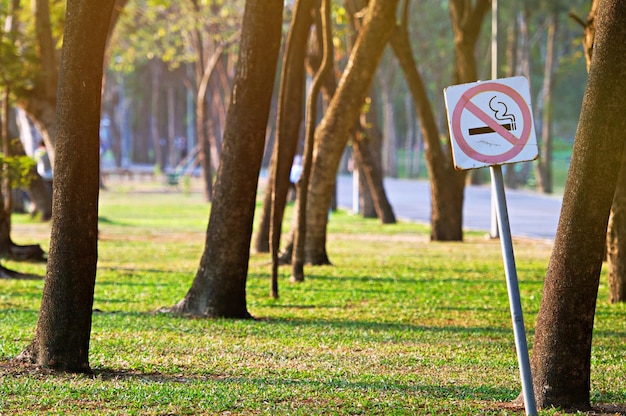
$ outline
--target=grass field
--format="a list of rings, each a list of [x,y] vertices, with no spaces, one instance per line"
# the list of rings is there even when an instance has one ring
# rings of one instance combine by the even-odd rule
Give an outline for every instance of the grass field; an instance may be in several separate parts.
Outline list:
[[[520,385],[499,242],[485,239],[482,233],[467,233],[465,243],[429,243],[426,225],[406,223],[385,226],[341,212],[331,214],[328,249],[333,266],[306,268],[306,282],[289,284],[289,267],[281,268],[280,299],[269,298],[269,255],[251,255],[247,295],[248,309],[258,319],[245,321],[188,319],[155,312],[160,308],[174,305],[185,295],[194,276],[203,246],[209,209],[199,192],[179,192],[157,185],[120,182],[101,194],[99,260],[90,355],[94,375],[56,375],[41,369],[11,367],[8,360],[20,352],[33,337],[43,280],[2,280],[0,292],[0,415],[72,414],[125,415],[211,414],[230,415],[373,415],[503,415],[524,413],[506,404],[520,393]],[[599,298],[593,351],[592,402],[626,404],[626,305],[608,305],[606,279],[603,275]],[[551,244],[541,241],[515,240],[515,251],[530,346]],[[15,216],[13,238],[19,243],[41,243],[47,249],[50,225],[35,222],[24,216]],[[11,268],[44,275],[45,265],[5,262]],[[562,414],[558,409],[541,411],[544,415]]]

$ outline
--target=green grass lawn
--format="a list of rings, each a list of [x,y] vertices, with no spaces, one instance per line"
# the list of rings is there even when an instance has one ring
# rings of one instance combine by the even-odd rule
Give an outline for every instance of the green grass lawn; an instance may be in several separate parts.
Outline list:
[[[281,268],[280,299],[270,299],[269,254],[251,255],[247,295],[248,309],[257,320],[238,321],[182,318],[156,312],[159,308],[172,306],[184,297],[194,276],[203,247],[209,207],[198,192],[158,192],[163,186],[136,188],[120,182],[101,194],[99,259],[90,354],[93,375],[56,375],[42,369],[12,367],[7,360],[19,353],[33,337],[43,280],[2,280],[0,294],[0,415],[69,414],[167,415],[171,414],[272,415],[372,415],[429,415],[524,414],[506,404],[521,392],[499,242],[485,239],[482,233],[467,233],[465,243],[429,243],[426,225],[403,223],[385,226],[341,212],[331,214],[327,247],[333,266],[307,267],[305,283],[289,284],[290,268]],[[592,398],[595,403],[626,403],[626,307],[608,304],[606,279],[603,275],[599,296],[593,354]],[[524,311],[530,346],[551,244],[527,239],[514,241]],[[40,243],[47,249],[50,224],[35,223],[25,216],[15,217],[13,237],[19,243]],[[45,275],[45,265],[5,262],[10,268]],[[554,408],[540,414],[562,414]]]

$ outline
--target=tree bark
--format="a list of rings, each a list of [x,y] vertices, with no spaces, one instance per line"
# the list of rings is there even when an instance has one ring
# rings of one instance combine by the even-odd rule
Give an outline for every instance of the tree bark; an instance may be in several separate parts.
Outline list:
[[[224,136],[222,157],[214,189],[213,201],[206,236],[205,246],[198,270],[188,294],[171,310],[174,312],[204,317],[251,318],[246,305],[246,283],[257,185],[264,149],[266,128],[281,37],[283,0],[248,0],[245,6],[239,56]]]
[[[380,220],[382,224],[391,224],[396,223],[396,218],[393,209],[386,196],[384,188],[382,170],[380,163],[373,149],[374,146],[372,138],[369,137],[366,131],[361,131],[356,134],[353,143],[353,156],[356,160],[356,164],[355,168],[359,168],[360,179],[367,184],[367,188],[372,191],[367,194],[371,199],[376,215]],[[365,203],[363,207],[365,212]]]
[[[398,137],[396,133],[394,104],[392,94],[395,71],[392,65],[388,65],[388,70],[384,74],[379,71],[378,82],[380,90],[380,103],[382,108],[383,142],[383,171],[385,175],[394,178],[398,178],[398,163],[397,159],[398,149]]]
[[[110,21],[102,16],[110,16],[115,0],[68,0],[60,71],[57,134],[56,140],[57,154],[55,173],[51,243],[47,271],[39,317],[33,341],[16,359],[25,361],[63,371],[78,372],[90,372],[88,357],[97,256],[97,239],[99,172],[99,133],[101,90],[103,70],[103,54]]]
[[[478,79],[475,52],[475,45],[480,33],[484,16],[490,9],[491,0],[451,0],[449,4],[454,36],[455,66],[454,84],[473,82]]]
[[[619,173],[618,180],[609,218],[607,237],[607,261],[609,294],[609,303],[626,302],[626,196],[626,162],[626,153],[622,153],[621,166]]]
[[[297,221],[294,233],[294,247],[292,257],[292,281],[304,281],[305,245],[307,230],[307,205],[310,179],[313,161],[314,138],[317,121],[317,112],[318,100],[323,83],[327,75],[332,70],[334,59],[331,21],[330,23],[331,9],[330,0],[322,0],[320,7],[321,35],[320,48],[322,52],[322,62],[317,70],[307,97],[306,110],[306,128],[301,177],[296,184],[297,195],[295,208]]]
[[[551,126],[552,118],[552,101],[553,79],[556,67],[555,60],[555,42],[558,18],[556,11],[552,11],[548,18],[548,26],[546,44],[546,51],[542,92],[542,119],[540,155],[537,165],[537,169],[538,189],[542,192],[548,194],[553,193],[552,174],[552,130]]]
[[[311,14],[317,0],[298,0],[294,7],[294,15],[290,27],[286,43],[282,67],[278,105],[276,141],[273,151],[260,219],[254,244],[255,252],[270,252],[270,228],[275,229],[275,235],[272,231],[272,240],[280,242],[280,226],[282,222],[289,186],[289,173],[298,146],[303,115],[303,104],[305,81],[305,67],[306,47],[312,22]]]
[[[54,146],[56,127],[56,115],[58,72],[55,43],[52,34],[49,5],[48,0],[37,0],[32,2],[35,25],[35,29],[38,47],[39,69],[32,89],[28,90],[15,91],[18,97],[17,101],[19,106],[27,113],[37,127],[42,136],[47,148],[50,161],[53,167],[55,162],[55,151]],[[43,182],[33,169],[35,179],[30,183],[29,190],[33,202],[45,221],[51,218],[52,196]]]
[[[360,197],[360,202],[363,218],[378,218],[382,224],[391,224],[396,222],[395,214],[384,189],[384,177],[382,155],[383,136],[378,118],[378,101],[373,94],[370,94],[369,111],[361,115],[358,122],[356,131],[352,138],[355,161],[355,166],[359,169]]]
[[[394,28],[397,0],[372,0],[369,4],[366,18],[350,57],[348,65],[342,76],[337,90],[315,134],[316,156],[313,165],[307,207],[307,236],[305,250],[306,261],[312,264],[329,264],[326,252],[326,228],[331,200],[335,187],[335,177],[343,149],[345,148],[351,129],[356,121],[367,93],[384,48]]]
[[[612,205],[608,225],[606,246],[606,254],[609,291],[609,302],[613,303],[622,302],[626,302],[626,214],[626,172],[626,152],[622,157],[621,161],[622,165],[619,172],[618,180]],[[593,53],[593,44],[595,37],[595,24],[598,8],[599,0],[594,0],[584,26],[585,31],[583,39],[587,68],[589,70]]]
[[[161,76],[162,73],[161,62],[153,58],[149,63],[150,73],[150,101],[149,124],[150,137],[151,137],[154,149],[156,162],[160,167],[162,169],[166,169],[165,162],[165,158],[163,153],[163,149],[161,145],[161,134],[157,120],[159,118],[160,96],[160,86],[162,81]]]
[[[354,168],[358,169],[359,177],[360,199],[359,204],[362,216],[366,218],[378,217],[383,224],[395,223],[395,215],[386,194],[383,181],[384,177],[382,157],[383,137],[378,118],[378,103],[372,87],[369,96],[370,100],[369,111],[361,115],[352,138],[353,142],[353,155],[355,159]],[[355,42],[358,34],[362,27],[362,12],[368,4],[366,0],[344,0],[344,5],[350,17],[350,25],[353,33],[350,37],[351,44]],[[326,91],[329,101],[336,89],[336,82],[332,76],[332,92]],[[327,81],[325,91],[331,86]],[[359,143],[355,142],[364,139]]]
[[[463,172],[455,171],[441,144],[439,131],[425,87],[412,54],[407,27],[403,25],[397,28],[391,39],[391,45],[403,71],[413,98],[416,113],[420,122],[420,126],[425,145],[425,157],[431,185],[431,241],[459,241],[463,240],[462,219],[463,191],[465,176]]]
[[[622,106],[623,98],[626,94],[626,43],[622,42],[626,35],[626,3],[615,0],[602,1],[598,14],[597,31],[592,60],[573,151],[570,170],[565,187],[562,209],[553,250],[547,272],[541,306],[539,311],[531,364],[538,407],[557,406],[568,408],[587,409],[590,404],[590,378],[592,335],[598,286],[604,251],[608,219],[624,148],[624,134],[626,123]]]

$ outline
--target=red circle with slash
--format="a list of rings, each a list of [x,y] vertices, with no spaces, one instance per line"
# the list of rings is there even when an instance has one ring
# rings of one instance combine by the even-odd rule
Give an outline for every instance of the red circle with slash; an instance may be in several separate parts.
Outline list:
[[[532,118],[529,107],[524,99],[517,91],[512,88],[502,84],[486,82],[475,86],[464,92],[453,111],[451,125],[453,131],[453,135],[458,145],[465,154],[472,159],[489,164],[498,164],[505,163],[518,155],[522,151],[529,140],[532,126]],[[502,126],[493,118],[471,101],[475,96],[484,92],[499,92],[509,97],[517,104],[521,111],[522,117],[522,132],[519,138]],[[506,141],[513,145],[511,149],[501,154],[495,155],[486,155],[473,148],[467,141],[461,129],[461,116],[464,110],[468,111],[483,122]]]

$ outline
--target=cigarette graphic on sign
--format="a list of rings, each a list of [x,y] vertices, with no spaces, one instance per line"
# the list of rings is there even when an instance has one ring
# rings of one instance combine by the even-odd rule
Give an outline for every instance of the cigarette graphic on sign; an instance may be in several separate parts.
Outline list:
[[[502,101],[496,100],[497,96],[493,96],[489,102],[489,107],[493,112],[496,120],[503,121],[510,121],[507,123],[500,124],[500,126],[509,131],[516,130],[516,126],[515,115],[508,113],[508,108],[506,104]],[[469,135],[475,135],[486,134],[495,132],[491,127],[487,126],[480,126],[482,127],[468,128]]]

